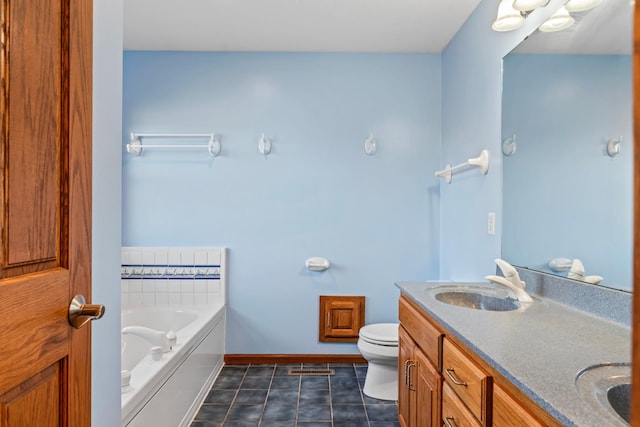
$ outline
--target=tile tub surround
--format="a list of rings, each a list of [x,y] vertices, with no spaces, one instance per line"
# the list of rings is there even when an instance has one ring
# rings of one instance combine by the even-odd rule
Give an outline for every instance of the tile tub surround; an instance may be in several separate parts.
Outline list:
[[[226,248],[203,247],[121,247],[121,291],[123,307],[146,305],[177,305],[216,304],[226,300],[226,266],[227,252]]]
[[[629,362],[631,358],[631,339],[630,328],[556,302],[532,293],[535,302],[524,310],[501,312],[481,311],[449,305],[437,301],[429,291],[433,287],[455,285],[455,283],[399,282],[395,284],[402,293],[414,301],[445,328],[445,334],[455,336],[472,350],[490,366],[520,389],[535,402],[565,426],[605,426],[610,425],[597,414],[578,395],[575,385],[576,374],[583,369],[596,364],[612,362]],[[485,282],[471,284],[475,286],[498,287]]]
[[[362,393],[367,368],[365,364],[269,364],[255,365],[225,365],[192,423],[190,427],[216,427],[220,426],[255,427],[399,427],[397,416],[397,402],[372,399]],[[288,375],[289,368],[302,368],[317,369],[334,369],[335,375]]]

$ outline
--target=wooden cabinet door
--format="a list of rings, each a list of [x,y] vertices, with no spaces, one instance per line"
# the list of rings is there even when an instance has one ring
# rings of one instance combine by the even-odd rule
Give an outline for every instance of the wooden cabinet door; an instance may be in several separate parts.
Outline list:
[[[425,354],[417,346],[414,350],[414,359],[416,363],[416,426],[425,427],[439,427],[442,425],[441,412],[442,378],[440,374],[431,363]]]
[[[75,329],[69,325],[67,317],[70,301],[75,294],[82,294],[90,301],[91,273],[91,148],[92,0],[0,0],[1,28],[0,39],[0,119],[2,126],[0,133],[0,212],[0,326],[2,330],[2,344],[0,348],[0,426],[8,427],[90,426],[90,327]]]
[[[539,421],[505,391],[499,386],[494,384],[493,407],[493,427],[517,427],[521,426],[534,427],[541,427],[544,425]]]
[[[399,330],[399,356],[398,361],[399,365],[398,370],[398,385],[399,389],[398,398],[398,414],[399,422],[402,427],[410,427],[416,425],[415,412],[415,392],[410,389],[408,374],[409,365],[412,361],[415,344],[404,328],[400,325]]]
[[[319,340],[322,342],[357,342],[359,337],[359,331],[364,326],[365,320],[365,297],[361,296],[320,296]]]

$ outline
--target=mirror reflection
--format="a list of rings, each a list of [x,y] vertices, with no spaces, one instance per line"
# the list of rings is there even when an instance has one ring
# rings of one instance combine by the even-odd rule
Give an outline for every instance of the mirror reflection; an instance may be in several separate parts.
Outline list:
[[[631,69],[632,9],[629,0],[606,0],[595,8],[581,13],[573,13],[576,22],[566,30],[548,33],[537,30],[503,60],[503,134],[504,208],[502,243],[502,257],[515,265],[623,290],[631,291],[632,263],[633,190],[632,78]]]

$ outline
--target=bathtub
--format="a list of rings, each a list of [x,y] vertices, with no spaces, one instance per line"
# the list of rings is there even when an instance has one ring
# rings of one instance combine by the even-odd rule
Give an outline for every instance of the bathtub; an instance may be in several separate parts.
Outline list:
[[[142,326],[163,331],[175,331],[177,338],[177,342],[170,352],[162,354],[161,360],[154,360],[151,355],[152,345],[140,337],[133,335],[123,335],[121,341],[121,370],[130,372],[130,385],[122,388],[121,411],[121,427],[165,427],[188,426],[222,367],[224,350],[225,312],[223,299],[217,304],[185,306],[145,306],[122,309],[122,327],[131,326]]]

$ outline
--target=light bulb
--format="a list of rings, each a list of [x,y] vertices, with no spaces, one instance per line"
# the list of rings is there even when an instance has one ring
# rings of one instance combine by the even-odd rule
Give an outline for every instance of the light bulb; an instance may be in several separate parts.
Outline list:
[[[571,26],[575,21],[575,20],[566,9],[562,7],[553,15],[539,27],[539,30],[543,32],[553,32],[563,30]]]
[[[601,0],[569,0],[565,5],[566,10],[570,12],[579,12],[588,10],[597,6],[603,1]]]
[[[548,3],[549,0],[513,0],[513,9],[520,11],[531,11],[544,6]]]
[[[492,29],[499,32],[515,30],[524,24],[525,20],[521,13],[513,8],[513,0],[501,0],[498,10],[498,14],[496,19],[492,25]]]

